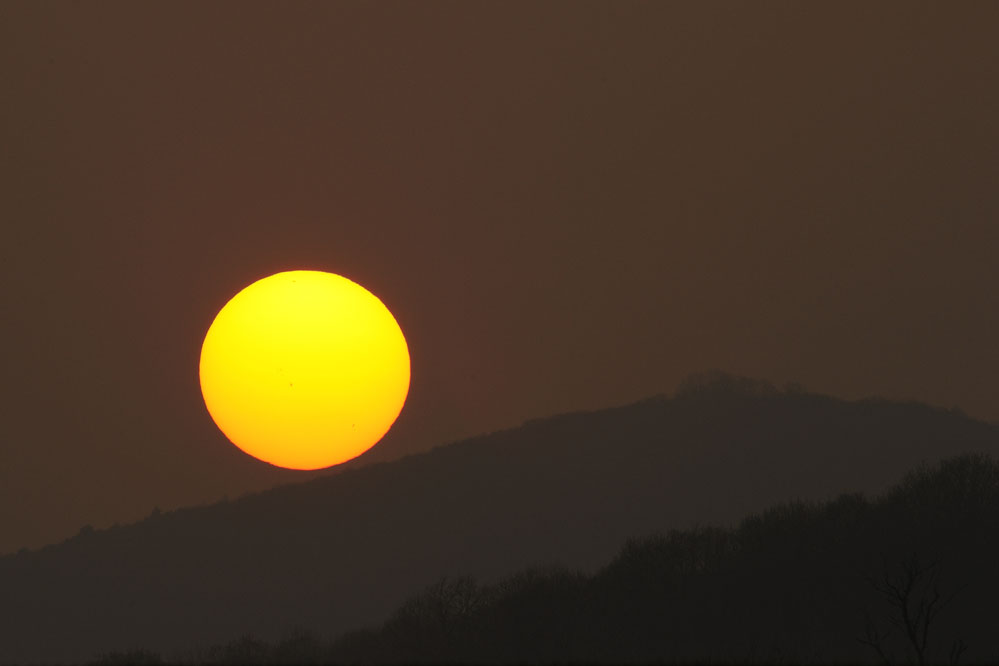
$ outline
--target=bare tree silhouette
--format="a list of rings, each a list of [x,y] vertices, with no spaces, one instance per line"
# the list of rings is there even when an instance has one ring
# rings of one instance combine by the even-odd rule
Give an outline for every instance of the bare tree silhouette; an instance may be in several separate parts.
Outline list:
[[[883,632],[879,629],[869,614],[866,614],[865,628],[863,636],[857,638],[859,642],[872,648],[877,654],[881,662],[887,666],[891,666],[892,662],[885,650],[885,642],[891,635],[891,631],[887,630]]]
[[[432,657],[441,655],[451,647],[455,635],[467,622],[477,610],[486,604],[488,589],[478,584],[474,578],[462,577],[451,579],[443,577],[404,604],[387,623],[386,628],[394,638],[394,642],[399,647]]]
[[[867,577],[868,582],[889,607],[887,617],[890,624],[902,633],[918,664],[922,666],[927,663],[927,654],[931,631],[938,616],[956,597],[960,589],[946,595],[941,592],[939,580],[941,566],[940,559],[923,564],[917,554],[913,554],[894,567],[885,559],[883,572],[879,578]],[[891,630],[882,631],[868,615],[864,635],[857,640],[871,647],[885,664],[892,663],[884,645],[891,634]],[[967,647],[961,640],[955,640],[950,651],[951,663],[956,663]]]

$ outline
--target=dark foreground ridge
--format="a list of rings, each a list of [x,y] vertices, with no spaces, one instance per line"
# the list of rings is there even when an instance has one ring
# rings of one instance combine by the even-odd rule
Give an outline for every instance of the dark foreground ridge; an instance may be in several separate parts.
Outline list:
[[[628,537],[702,525],[733,526],[746,515],[787,500],[825,501],[845,492],[880,493],[922,461],[932,462],[966,452],[999,452],[999,429],[952,411],[875,400],[849,402],[795,390],[777,390],[763,383],[722,376],[688,383],[672,398],[655,398],[621,408],[559,416],[439,448],[431,452],[213,505],[155,515],[134,526],[85,531],[57,546],[0,558],[0,662],[83,661],[113,650],[137,645],[172,658],[247,634],[270,643],[303,630],[325,640],[384,621],[404,600],[431,581],[468,575],[489,584],[531,566],[557,563],[589,575],[612,559]],[[715,604],[718,644],[730,645],[729,608]],[[754,602],[775,612],[786,605],[762,588]],[[752,649],[738,654],[766,654],[773,642],[756,632]],[[818,573],[811,572],[800,583],[807,590]],[[804,616],[788,611],[788,627]],[[816,606],[826,606],[821,597],[809,597]]]
[[[489,586],[469,577],[441,579],[404,602],[381,627],[349,633],[330,643],[302,631],[271,645],[249,636],[189,654],[190,663],[326,663],[349,664],[414,663],[824,663],[947,663],[999,661],[994,600],[999,588],[999,464],[985,455],[967,455],[919,468],[874,502],[854,493],[823,503],[785,503],[744,519],[736,529],[692,528],[629,541],[610,563],[592,575],[556,566],[527,569]],[[159,659],[153,652],[137,651],[105,654],[97,663]]]

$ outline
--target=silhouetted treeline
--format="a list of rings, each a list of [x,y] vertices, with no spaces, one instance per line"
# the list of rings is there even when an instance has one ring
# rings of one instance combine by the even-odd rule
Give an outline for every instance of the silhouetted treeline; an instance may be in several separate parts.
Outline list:
[[[985,454],[960,456],[914,470],[889,491],[873,501],[852,493],[824,503],[785,503],[745,519],[734,529],[699,527],[630,540],[611,562],[591,576],[556,565],[529,569],[490,585],[468,577],[442,578],[408,600],[379,627],[344,635],[329,645],[305,633],[272,645],[248,637],[198,653],[196,659],[214,663],[388,663],[439,662],[517,663],[709,661],[939,663],[995,661],[999,655],[999,464]]]
[[[827,503],[787,503],[747,518],[736,529],[695,528],[629,541],[613,561],[591,577],[562,568],[531,569],[490,587],[462,578],[438,581],[402,606],[379,630],[344,636],[335,645],[331,657],[340,662],[532,662],[704,660],[812,661],[861,660],[919,663],[999,658],[999,464],[984,455],[968,455],[921,467],[876,501],[849,494]]]
[[[414,590],[445,575],[466,574],[492,583],[536,563],[557,561],[591,575],[612,559],[628,537],[696,525],[736,526],[744,516],[790,498],[824,502],[847,490],[877,497],[920,461],[933,462],[968,452],[999,454],[999,429],[949,409],[880,400],[847,401],[715,372],[685,381],[672,397],[659,396],[627,406],[540,419],[389,463],[374,464],[208,506],[154,513],[138,524],[84,530],[64,543],[0,557],[0,663],[79,662],[110,650],[137,646],[172,656],[193,646],[222,644],[245,633],[273,646],[297,626],[327,638],[384,620]]]

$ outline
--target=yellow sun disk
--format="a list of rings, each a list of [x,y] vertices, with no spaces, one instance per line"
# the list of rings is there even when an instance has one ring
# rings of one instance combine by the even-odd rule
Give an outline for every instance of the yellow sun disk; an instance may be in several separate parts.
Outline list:
[[[224,434],[246,453],[272,464],[299,469],[315,469],[341,463],[363,453],[385,435],[398,415],[407,396],[410,377],[409,352],[404,338],[393,316],[376,297],[346,278],[316,271],[292,271],[260,280],[240,292],[220,311],[205,337],[200,364],[201,388],[210,414]]]

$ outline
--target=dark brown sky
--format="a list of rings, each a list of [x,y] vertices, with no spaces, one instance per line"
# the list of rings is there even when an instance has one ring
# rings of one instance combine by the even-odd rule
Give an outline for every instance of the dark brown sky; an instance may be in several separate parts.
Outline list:
[[[386,459],[551,413],[618,404],[672,389],[690,371],[718,368],[848,397],[916,398],[999,421],[999,120],[998,3],[370,3],[43,3],[0,4],[0,219],[2,223],[3,374],[0,428],[0,553],[63,539],[82,525],[137,520],[153,509],[201,503],[312,476],[273,469],[238,452],[215,428],[201,403],[196,365],[203,335],[219,307],[246,283],[282,269],[313,268],[342,273],[376,292],[396,315],[410,342],[414,370],[410,399],[393,432],[366,459]]]

